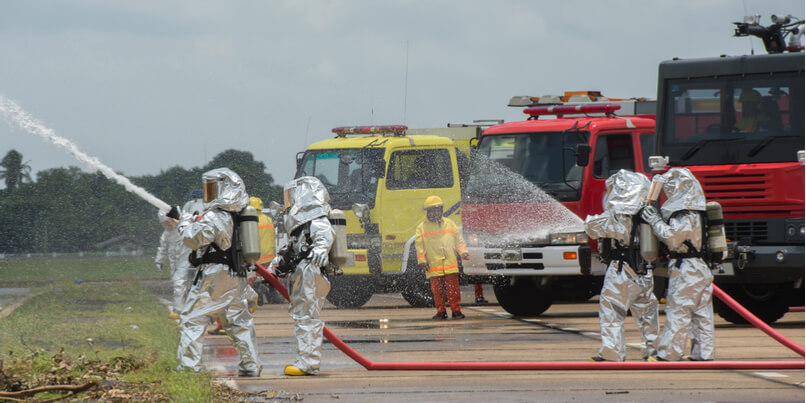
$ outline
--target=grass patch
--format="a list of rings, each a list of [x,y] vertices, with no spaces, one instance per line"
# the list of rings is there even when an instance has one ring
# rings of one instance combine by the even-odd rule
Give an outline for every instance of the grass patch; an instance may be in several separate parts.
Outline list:
[[[11,391],[25,390],[44,385],[98,383],[98,387],[79,395],[93,400],[192,401],[219,401],[226,392],[214,386],[211,375],[174,370],[178,364],[176,353],[179,338],[178,325],[167,316],[166,309],[155,296],[141,286],[141,280],[158,279],[168,280],[168,271],[158,272],[149,258],[98,258],[43,261],[13,261],[0,263],[0,283],[4,287],[30,287],[34,295],[7,317],[0,320],[0,390]],[[59,393],[37,395],[37,398],[58,397]],[[224,400],[238,400],[227,394]],[[75,284],[74,278],[81,278],[81,284]]]

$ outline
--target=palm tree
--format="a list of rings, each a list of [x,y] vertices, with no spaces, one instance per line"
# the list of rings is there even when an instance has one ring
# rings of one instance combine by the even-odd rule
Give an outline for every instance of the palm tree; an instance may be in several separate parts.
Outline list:
[[[27,162],[23,163],[23,155],[12,148],[0,162],[0,167],[4,168],[0,172],[0,179],[4,179],[7,190],[11,192],[21,184],[27,182],[31,183],[31,168]]]

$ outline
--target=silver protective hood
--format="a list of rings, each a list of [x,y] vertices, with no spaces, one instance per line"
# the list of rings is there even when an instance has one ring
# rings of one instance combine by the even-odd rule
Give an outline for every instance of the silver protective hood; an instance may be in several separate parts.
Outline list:
[[[643,206],[649,190],[650,184],[649,180],[645,175],[622,169],[607,179],[606,184],[608,191],[605,197],[604,205],[604,209],[616,214],[633,215],[637,214]]]
[[[668,220],[671,215],[677,211],[684,210],[705,211],[706,199],[702,188],[699,182],[689,170],[685,168],[672,168],[661,176],[660,180],[664,183],[663,187],[663,191],[667,199],[660,208],[664,219]]]
[[[202,176],[203,181],[207,182],[212,181],[218,181],[218,189],[216,198],[210,202],[205,204],[205,210],[220,209],[232,212],[239,212],[249,204],[249,198],[242,180],[238,174],[228,168],[219,168],[205,172]]]
[[[318,217],[326,216],[329,211],[329,195],[326,188],[319,179],[311,176],[306,176],[292,180],[285,184],[284,189],[284,193],[291,204],[285,215],[285,228],[287,233],[290,234],[299,226]]]

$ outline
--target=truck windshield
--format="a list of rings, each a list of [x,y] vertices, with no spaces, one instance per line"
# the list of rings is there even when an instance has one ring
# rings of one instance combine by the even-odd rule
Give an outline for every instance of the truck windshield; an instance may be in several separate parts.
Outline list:
[[[385,149],[363,148],[365,149],[356,149],[310,150],[304,154],[302,164],[295,177],[310,176],[317,177],[326,187],[330,196],[330,203],[334,208],[343,209],[350,209],[353,203],[366,203],[373,207],[379,177],[383,175],[384,162],[383,158]]]
[[[803,149],[804,139],[804,75],[794,73],[772,75],[766,74],[693,79],[668,80],[662,120],[661,155],[669,155],[672,165],[703,165],[737,163],[797,162],[796,152]]]
[[[559,201],[572,201],[580,199],[582,182],[582,168],[575,165],[574,151],[577,144],[587,144],[589,133],[573,131],[564,133],[558,132],[523,133],[483,136],[472,160],[471,173],[465,193],[465,201],[473,203],[524,203],[542,201],[535,191],[536,187]]]

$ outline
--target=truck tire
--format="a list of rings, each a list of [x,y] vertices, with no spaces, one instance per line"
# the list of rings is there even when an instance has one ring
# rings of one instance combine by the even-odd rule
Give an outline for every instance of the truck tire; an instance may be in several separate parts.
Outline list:
[[[779,284],[760,284],[752,285],[732,284],[720,285],[721,289],[733,298],[740,304],[766,323],[772,323],[779,319],[789,310],[789,305],[792,297],[793,283],[781,283]],[[720,317],[732,323],[739,324],[744,324],[748,323],[745,319],[718,298],[714,298],[714,311],[718,313]]]
[[[534,316],[539,315],[547,310],[552,305],[552,297],[550,289],[538,286],[531,278],[504,278],[495,282],[493,286],[495,295],[500,305],[508,312],[515,316]]]
[[[554,282],[552,289],[553,299],[558,301],[577,302],[584,302],[599,294],[603,285],[603,276],[584,276],[586,277],[572,279],[569,281],[564,281]]]
[[[372,297],[375,283],[373,277],[369,276],[338,275],[329,277],[331,284],[331,289],[326,298],[330,302],[338,308],[359,308],[368,302]]]
[[[403,283],[401,293],[404,299],[413,307],[423,308],[424,307],[434,307],[434,301],[433,294],[430,288],[430,281],[426,279],[425,274],[416,264],[417,261],[415,253],[411,253],[408,260],[407,269],[403,276]]]

